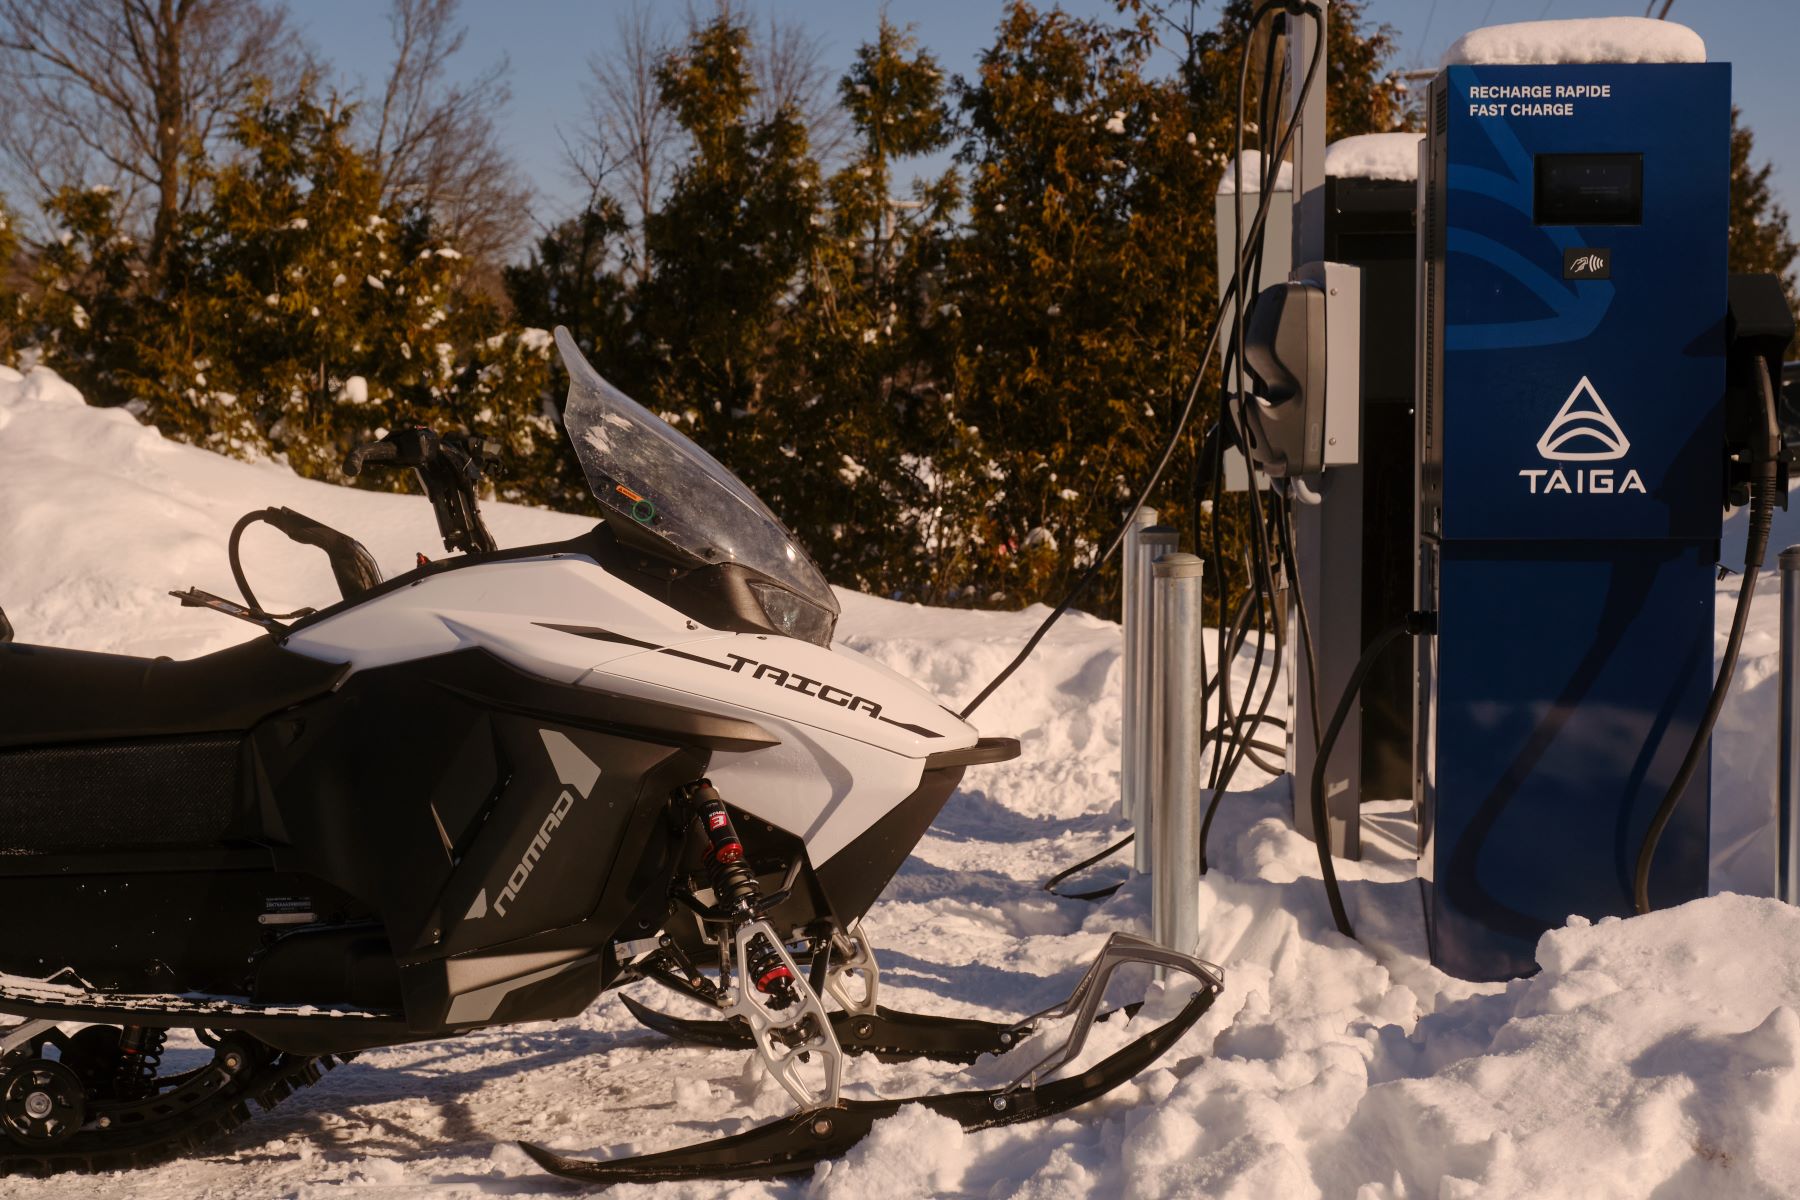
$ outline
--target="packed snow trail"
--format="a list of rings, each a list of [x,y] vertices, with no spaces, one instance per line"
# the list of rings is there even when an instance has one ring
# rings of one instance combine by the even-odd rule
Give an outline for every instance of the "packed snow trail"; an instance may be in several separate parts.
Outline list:
[[[902,1111],[844,1159],[796,1181],[619,1187],[627,1200],[712,1197],[835,1200],[938,1196],[1056,1200],[1078,1197],[1176,1198],[1757,1197],[1800,1193],[1800,913],[1768,900],[1725,895],[1633,921],[1575,922],[1541,941],[1539,976],[1502,987],[1446,978],[1425,961],[1409,829],[1399,813],[1372,813],[1366,861],[1339,867],[1362,945],[1332,933],[1312,847],[1290,829],[1288,786],[1248,768],[1221,809],[1201,894],[1202,954],[1225,967],[1226,993],[1199,1026],[1154,1068],[1101,1101],[1049,1122],[970,1135],[919,1108]],[[611,996],[578,1018],[365,1054],[194,1159],[132,1174],[0,1181],[0,1195],[66,1198],[572,1196],[511,1145],[521,1137],[581,1155],[648,1151],[706,1139],[784,1114],[789,1100],[747,1054],[676,1047],[635,1025]],[[439,547],[428,503],[299,480],[277,463],[243,464],[165,441],[121,412],[92,409],[50,372],[0,373],[0,600],[25,642],[188,657],[244,639],[248,626],[176,605],[164,592],[189,585],[233,595],[223,547],[232,522],[248,508],[285,504],[360,537],[390,574]],[[1103,906],[1057,899],[1038,890],[1041,877],[1117,837],[1118,627],[1074,613],[980,713],[983,732],[1021,737],[1019,761],[974,769],[867,920],[882,962],[886,1004],[963,1016],[1014,1017],[1061,999],[1109,930],[1147,927],[1148,888],[1138,879]],[[1760,599],[1737,696],[1721,724],[1715,767],[1715,889],[1765,890],[1773,728],[1775,597],[1771,582]],[[840,639],[957,703],[975,692],[1038,622],[1042,609],[1007,614],[927,609],[844,593]],[[326,603],[335,597],[322,554],[259,530],[246,537],[246,569],[270,606]],[[849,1061],[847,1093],[896,1095],[995,1083],[1013,1063],[989,1060],[969,1068]],[[484,511],[503,546],[565,538],[587,527],[584,519],[491,503]],[[1154,1010],[1126,1029],[1098,1029],[1087,1062],[1140,1031]],[[693,1016],[699,1010],[640,984],[637,997]],[[202,1053],[185,1034],[167,1061],[176,1070]]]

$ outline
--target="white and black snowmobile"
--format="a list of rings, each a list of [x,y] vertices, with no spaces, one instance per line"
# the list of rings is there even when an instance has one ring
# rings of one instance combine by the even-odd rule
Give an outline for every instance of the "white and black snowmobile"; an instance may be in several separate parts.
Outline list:
[[[605,521],[569,543],[496,549],[474,497],[494,448],[476,439],[405,429],[350,454],[346,474],[380,466],[414,470],[435,507],[449,556],[385,581],[356,540],[284,508],[250,512],[232,534],[230,556],[242,603],[190,589],[178,597],[259,624],[268,635],[196,660],[144,659],[9,643],[0,650],[0,1012],[18,1019],[0,1032],[0,1168],[41,1172],[140,1165],[189,1150],[360,1050],[578,1014],[604,990],[651,978],[715,1008],[717,1021],[688,1021],[632,1006],[645,1023],[679,1038],[751,1048],[799,1105],[795,1116],[718,1142],[644,1157],[584,1163],[526,1147],[550,1171],[598,1182],[789,1173],[841,1152],[903,1103],[918,1101],[972,1128],[1022,1121],[1077,1106],[1135,1074],[1192,1026],[1219,990],[1217,969],[1127,935],[1114,935],[1065,1006],[1010,1025],[894,1012],[878,1004],[878,969],[859,922],[970,767],[1014,757],[1016,741],[984,737],[910,682],[831,641],[839,606],[821,573],[783,525],[721,464],[599,377],[562,329],[556,334],[572,383],[564,420]],[[874,1102],[839,1097],[845,1053],[969,1060],[1020,1045],[1043,1018],[1073,1018],[1062,1044],[1004,1088]],[[1200,980],[1176,1016],[1081,1074],[1049,1079],[1080,1050],[1114,967],[1144,961]],[[259,605],[237,558],[240,533],[259,519],[327,552],[344,600],[322,610],[273,615]],[[175,1074],[159,1069],[169,1028],[195,1029],[211,1060]]]

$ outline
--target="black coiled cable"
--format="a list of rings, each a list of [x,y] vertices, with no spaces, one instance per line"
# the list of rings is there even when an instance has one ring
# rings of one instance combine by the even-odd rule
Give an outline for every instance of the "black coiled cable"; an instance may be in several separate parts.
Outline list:
[[[1677,773],[1657,809],[1640,848],[1633,877],[1634,910],[1639,914],[1650,913],[1649,876],[1659,840],[1705,755],[1714,728],[1724,706],[1745,635],[1752,602],[1770,538],[1779,473],[1780,426],[1774,387],[1767,361],[1758,356],[1756,374],[1769,445],[1762,447],[1753,484],[1743,577],[1727,643],[1707,707]]]

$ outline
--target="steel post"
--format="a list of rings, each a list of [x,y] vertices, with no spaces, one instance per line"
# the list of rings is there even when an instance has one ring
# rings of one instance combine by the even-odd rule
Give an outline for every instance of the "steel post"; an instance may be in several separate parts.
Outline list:
[[[1155,728],[1152,758],[1152,923],[1156,941],[1170,949],[1192,954],[1198,944],[1199,839],[1201,788],[1203,649],[1203,561],[1195,555],[1170,551],[1154,560],[1153,649],[1152,658]]]
[[[1795,690],[1800,681],[1800,607],[1800,546],[1790,546],[1779,555],[1781,590],[1779,660],[1779,770],[1777,804],[1777,848],[1776,895],[1788,904],[1800,904],[1800,771],[1795,758],[1800,752],[1800,704]]]
[[[1154,508],[1140,507],[1133,512],[1122,548],[1122,680],[1120,742],[1121,758],[1121,813],[1134,832],[1140,827],[1145,789],[1144,766],[1138,749],[1147,744],[1146,717],[1140,702],[1146,676],[1144,628],[1148,615],[1147,599],[1140,581],[1141,532],[1156,523],[1157,513]]]
[[[1152,761],[1152,745],[1158,733],[1153,708],[1154,686],[1152,664],[1156,651],[1154,606],[1153,566],[1156,559],[1179,549],[1179,536],[1175,528],[1154,524],[1133,534],[1138,543],[1134,589],[1137,614],[1137,664],[1132,684],[1137,734],[1131,745],[1132,769],[1137,780],[1133,866],[1138,873],[1149,873],[1153,866],[1152,847],[1155,836],[1153,795],[1156,785]]]

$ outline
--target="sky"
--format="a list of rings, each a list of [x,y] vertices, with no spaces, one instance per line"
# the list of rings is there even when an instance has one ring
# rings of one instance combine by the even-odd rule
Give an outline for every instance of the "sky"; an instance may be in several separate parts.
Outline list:
[[[512,154],[538,193],[532,215],[541,225],[574,211],[583,194],[566,165],[565,140],[578,140],[587,110],[586,89],[592,57],[604,54],[620,16],[633,0],[463,0],[468,39],[454,66],[471,75],[505,57],[512,96],[502,128]],[[1706,40],[1709,60],[1733,63],[1733,95],[1756,136],[1757,159],[1774,165],[1773,181],[1780,203],[1800,217],[1800,102],[1800,71],[1793,65],[1793,47],[1800,45],[1800,0],[1673,0],[1670,18],[1692,26]],[[857,45],[872,35],[883,7],[898,24],[909,24],[948,72],[970,75],[1002,12],[999,0],[748,0],[752,11],[771,12],[815,34],[834,73],[847,65]],[[1400,69],[1434,68],[1446,47],[1465,31],[1487,24],[1552,17],[1644,15],[1643,0],[1368,0],[1367,19],[1392,27],[1397,50],[1390,65]],[[348,83],[381,78],[391,48],[384,5],[366,0],[306,0],[293,6],[307,37]],[[1081,14],[1112,13],[1110,0],[1063,0],[1062,7]],[[659,0],[673,24],[684,21],[687,4]]]

